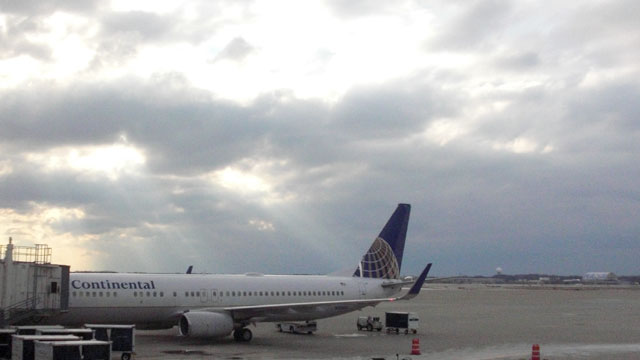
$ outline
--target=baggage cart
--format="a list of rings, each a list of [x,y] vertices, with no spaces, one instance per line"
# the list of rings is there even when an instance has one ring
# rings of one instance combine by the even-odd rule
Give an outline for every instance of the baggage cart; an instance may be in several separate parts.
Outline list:
[[[135,325],[96,324],[85,324],[85,328],[92,329],[95,333],[95,339],[103,341],[112,341],[112,352],[122,352],[121,357],[122,360],[130,360],[135,350]]]

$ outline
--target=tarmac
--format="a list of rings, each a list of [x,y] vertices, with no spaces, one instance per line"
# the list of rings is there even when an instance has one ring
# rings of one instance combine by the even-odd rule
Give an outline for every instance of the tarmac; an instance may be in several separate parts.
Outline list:
[[[623,360],[640,359],[640,286],[584,286],[580,285],[559,287],[548,285],[515,286],[477,285],[451,285],[429,284],[414,300],[386,303],[341,316],[318,321],[318,331],[310,336],[278,332],[274,324],[260,323],[251,327],[254,337],[250,343],[237,343],[230,337],[219,339],[196,339],[177,336],[177,328],[159,331],[136,331],[135,359],[410,359],[510,360],[531,358],[532,344],[540,344],[542,359],[600,359]],[[356,324],[357,316],[370,315],[384,317],[384,311],[412,311],[420,315],[420,328],[417,335],[387,334],[384,330],[380,332],[357,331]],[[421,355],[411,355],[412,339],[419,339]],[[114,353],[114,360],[120,356]]]

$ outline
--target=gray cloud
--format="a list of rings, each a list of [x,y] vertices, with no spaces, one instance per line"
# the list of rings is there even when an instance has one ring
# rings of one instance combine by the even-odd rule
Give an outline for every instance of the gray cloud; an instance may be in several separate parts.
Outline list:
[[[403,270],[413,274],[431,260],[436,275],[491,273],[499,265],[509,272],[537,272],[580,273],[594,269],[637,274],[640,198],[636,183],[640,176],[638,123],[640,86],[633,76],[619,76],[618,69],[636,75],[636,50],[625,45],[638,37],[624,5],[616,3],[586,6],[565,22],[568,10],[558,9],[562,21],[538,28],[552,20],[541,8],[495,1],[442,5],[449,10],[428,50],[464,52],[478,60],[468,67],[426,65],[392,81],[381,81],[374,85],[355,85],[335,102],[297,98],[291,89],[276,89],[243,104],[222,100],[192,86],[180,70],[159,73],[146,80],[130,76],[96,82],[89,77],[67,84],[33,80],[30,85],[0,90],[0,206],[27,216],[40,205],[82,209],[85,217],[53,220],[48,224],[55,233],[92,236],[81,245],[97,254],[93,268],[138,271],[182,271],[191,263],[197,271],[232,272],[321,273],[356,264],[399,201],[414,204]],[[101,30],[95,37],[98,52],[92,68],[127,63],[144,43],[201,42],[204,33],[220,26],[202,16],[189,27],[172,17],[138,13],[100,14]],[[66,168],[50,170],[28,160],[28,155],[67,147],[108,145],[126,144],[142,150],[148,162],[115,178]],[[235,192],[209,180],[208,174],[228,167],[265,177],[276,200],[262,193]],[[24,53],[47,60],[48,48],[27,43],[25,34],[41,31],[41,22],[29,20],[11,25],[15,40],[2,46],[3,57]],[[375,3],[333,4],[333,9],[345,19],[368,14],[388,13],[385,5]],[[221,53],[230,60],[249,61],[255,45],[237,36]],[[443,143],[430,139],[425,131],[440,121],[450,122],[465,130]],[[14,12],[46,13],[34,3],[12,8]],[[509,146],[524,138],[534,148],[517,153]],[[512,23],[529,13],[530,21]],[[589,33],[571,40],[582,28]],[[17,226],[3,232],[15,233]]]
[[[379,0],[368,0],[341,1],[331,0],[327,2],[333,12],[339,16],[348,18],[375,15],[382,13],[393,13],[396,8],[406,2],[402,1],[396,2],[392,4],[387,1]]]
[[[2,0],[0,3],[0,8],[3,12],[11,14],[28,15],[43,15],[50,14],[56,11],[65,11],[87,13],[91,13],[98,8],[98,5],[103,1],[99,0],[68,0],[46,0],[42,1],[36,0],[28,0],[20,1]]]
[[[241,61],[249,55],[255,49],[246,40],[241,37],[236,37],[216,56],[216,60],[227,59],[235,61]]]
[[[44,26],[38,18],[27,18],[19,16],[15,16],[7,15],[6,20],[6,31],[0,33],[0,58],[9,58],[22,55],[27,55],[37,59],[47,60],[51,55],[51,50],[50,45],[35,41],[29,39],[29,36],[42,30]]]
[[[460,14],[432,41],[428,45],[431,47],[439,49],[450,49],[462,51],[470,51],[479,48],[484,48],[496,45],[506,37],[506,26],[510,25],[508,21],[512,13],[510,2],[501,0],[478,0],[470,4],[463,2],[453,3],[452,6],[461,8]]]

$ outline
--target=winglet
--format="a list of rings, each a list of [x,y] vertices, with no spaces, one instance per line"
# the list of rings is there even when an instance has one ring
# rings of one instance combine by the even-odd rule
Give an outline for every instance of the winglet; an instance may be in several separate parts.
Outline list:
[[[419,293],[426,279],[432,265],[432,263],[429,263],[415,282],[410,289],[409,292],[399,299],[400,300],[409,300],[417,296]]]

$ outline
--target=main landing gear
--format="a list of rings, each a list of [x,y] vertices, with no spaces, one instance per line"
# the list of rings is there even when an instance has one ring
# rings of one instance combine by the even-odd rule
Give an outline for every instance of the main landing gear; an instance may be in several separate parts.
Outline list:
[[[239,342],[247,342],[251,341],[252,337],[252,333],[250,329],[246,328],[239,328],[234,331],[233,334],[234,339]]]

